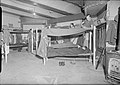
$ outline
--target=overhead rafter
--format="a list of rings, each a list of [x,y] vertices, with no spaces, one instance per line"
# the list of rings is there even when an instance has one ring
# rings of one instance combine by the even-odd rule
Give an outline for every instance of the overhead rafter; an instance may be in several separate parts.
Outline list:
[[[64,16],[66,16],[52,11],[51,11],[38,7],[31,5],[20,2],[19,2],[15,0],[2,0],[1,3],[2,4],[9,6],[10,6],[16,10],[18,10],[18,9],[25,12],[25,11],[29,12],[28,11],[32,13],[33,12],[34,12],[39,15],[41,16],[45,16],[43,17],[47,16],[49,16],[45,18],[47,18],[51,17],[52,18],[56,18]]]
[[[85,15],[85,1],[87,0],[61,0],[72,4],[73,4],[81,8],[81,12]]]
[[[84,6],[85,0],[61,0],[63,1],[74,4],[75,5],[79,7],[80,7]]]
[[[42,20],[38,18],[37,19],[25,17],[20,17],[21,21],[21,24],[24,25],[46,25],[46,20]]]
[[[46,18],[41,16],[35,15],[37,16],[33,17],[33,15],[29,13],[17,10],[6,7],[3,7],[2,5],[2,10],[3,12],[12,14],[20,16],[30,17],[42,19],[44,20],[48,20],[50,18]]]
[[[31,11],[26,10],[16,7],[10,5],[4,4],[1,3],[1,5],[3,9],[4,12],[8,12],[4,9],[6,8],[15,10],[23,12],[28,13],[30,13],[32,16],[33,18],[33,15]],[[38,16],[39,16],[50,19],[54,19],[54,17],[52,17],[44,15],[37,13],[35,14]],[[9,13],[13,14],[11,13],[21,16],[23,16],[23,13],[21,14],[22,13],[18,14],[16,11],[16,13],[12,13],[15,11],[12,11],[7,13]],[[36,18],[38,18],[37,16]],[[26,14],[26,16],[27,16],[27,15]]]
[[[47,24],[53,24],[63,22],[73,21],[76,20],[80,20],[86,17],[84,15],[83,13],[78,13],[80,14],[71,15],[58,18],[49,20],[48,19]]]
[[[45,5],[49,7],[50,7],[63,11],[70,13],[75,14],[81,13],[81,8],[70,3],[64,1],[58,0],[30,0],[32,1],[39,4]]]
[[[98,16],[103,13],[103,12],[107,10],[107,4],[97,13],[97,17]]]
[[[103,8],[107,3],[109,0],[94,0],[92,1],[86,0],[85,3],[86,4],[85,11],[86,14],[91,14],[91,16],[96,16],[100,14],[100,12],[99,12],[102,8],[103,10]]]
[[[64,11],[51,7],[38,3],[32,2],[34,1],[26,0],[16,0],[27,4],[33,5],[37,5],[35,6],[42,8],[52,11],[53,11],[60,14],[67,15],[72,15],[72,13],[67,13],[69,12]]]

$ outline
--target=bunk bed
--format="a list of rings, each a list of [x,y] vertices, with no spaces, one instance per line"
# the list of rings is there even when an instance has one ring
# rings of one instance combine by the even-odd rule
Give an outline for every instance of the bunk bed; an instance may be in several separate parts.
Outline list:
[[[42,30],[41,35],[41,40],[39,46],[37,50],[37,55],[43,58],[43,62],[45,65],[46,60],[51,57],[75,57],[73,58],[80,57],[84,57],[88,56],[92,58],[92,61],[95,68],[96,64],[96,55],[97,51],[99,51],[100,44],[99,41],[102,41],[100,42],[105,43],[105,38],[101,37],[97,38],[99,32],[99,36],[101,36],[106,32],[105,27],[106,29],[106,23],[103,23],[103,24],[96,27],[95,25],[93,30],[88,30],[84,29],[79,26],[73,29],[58,29],[60,28],[56,29],[54,28],[48,29],[46,28]],[[52,41],[48,38],[51,37],[58,37],[59,35],[59,37],[63,36],[61,37],[68,36],[80,36],[86,33],[89,33],[90,34],[89,41],[89,47],[85,49],[83,49],[81,45],[79,48],[78,44],[79,46],[78,42],[77,44],[74,44],[70,42],[62,43],[53,45],[53,46],[48,44]],[[98,45],[99,42],[99,47],[95,45]],[[79,40],[78,38],[77,43]],[[98,28],[100,29],[97,29]]]
[[[84,33],[88,33],[94,31],[92,30],[86,30],[82,28],[79,27],[81,26],[77,27],[74,29],[59,29],[59,28],[57,29],[53,28],[49,29],[46,28],[42,30],[41,35],[41,40],[39,46],[37,50],[37,55],[38,55],[43,58],[43,61],[45,65],[45,61],[50,57],[67,57],[72,56],[76,57],[77,56],[81,56],[80,54],[83,53],[82,56],[85,55],[87,56],[89,55],[93,55],[93,54],[90,50],[90,49],[85,50],[80,47],[79,48],[77,44],[72,44],[74,43],[69,42],[58,44],[53,45],[49,46],[49,42],[52,40],[49,40],[48,35],[50,38],[50,36],[54,37],[59,36],[59,37],[63,36],[61,37],[66,36],[72,36],[70,35],[75,36],[83,35]],[[90,44],[92,44],[91,42]]]
[[[63,38],[59,39],[59,37],[56,39],[57,40],[64,40],[64,42],[62,43],[53,44],[53,45],[47,47],[47,56],[50,57],[54,57],[52,56],[57,57],[55,56],[60,57],[65,57],[69,56],[67,57],[71,56],[75,56],[73,57],[80,55],[78,54],[84,53],[82,54],[90,53],[90,49],[86,47],[86,48],[83,49],[83,46],[80,45],[81,37],[85,37],[83,36],[85,32],[91,32],[91,30],[87,30],[81,29],[82,30],[77,29],[76,30],[78,30],[80,30],[75,32],[80,32],[78,33],[67,35],[66,34],[61,36],[60,37],[62,37]],[[74,43],[69,40],[72,38],[78,38],[77,41],[77,43],[76,44],[72,44]],[[65,32],[65,28],[64,30],[60,30],[57,32],[63,31]],[[47,35],[51,36],[49,35],[54,36],[53,34],[48,35],[50,34]],[[68,34],[67,32],[69,31],[67,29],[66,32]],[[76,29],[73,29],[71,29],[74,30],[75,30]],[[62,34],[64,32],[60,33]],[[73,32],[74,32],[74,31],[71,31]]]
[[[10,31],[11,37],[11,43],[9,44],[10,48],[11,49],[15,50],[16,49],[19,51],[21,51],[23,47],[28,47],[28,43],[27,40],[22,39],[22,35],[25,35],[29,33],[29,30],[12,30],[14,31]],[[15,41],[15,42],[14,43],[14,41]]]

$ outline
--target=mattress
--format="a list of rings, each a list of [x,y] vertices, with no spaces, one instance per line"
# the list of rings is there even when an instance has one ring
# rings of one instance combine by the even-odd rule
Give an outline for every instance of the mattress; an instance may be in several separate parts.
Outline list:
[[[87,47],[85,50],[81,48],[73,47],[59,48],[57,48],[47,47],[47,57],[64,57],[69,56],[67,57],[72,56],[80,56],[80,54],[85,54],[90,53],[90,51]]]

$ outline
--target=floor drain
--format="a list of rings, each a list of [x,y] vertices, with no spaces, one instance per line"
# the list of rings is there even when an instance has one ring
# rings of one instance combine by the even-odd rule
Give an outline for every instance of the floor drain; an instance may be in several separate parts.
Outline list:
[[[65,62],[59,62],[59,66],[65,66]]]

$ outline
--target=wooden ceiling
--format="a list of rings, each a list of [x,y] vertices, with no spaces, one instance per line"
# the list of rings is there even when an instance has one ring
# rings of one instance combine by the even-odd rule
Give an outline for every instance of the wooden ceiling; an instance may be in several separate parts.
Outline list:
[[[81,9],[85,8],[87,6],[85,5],[89,3],[87,1],[89,0],[1,0],[1,5],[4,13],[5,12],[10,13],[25,17],[39,18],[44,19],[53,19],[62,17],[72,15],[78,14],[82,12]],[[92,9],[92,13],[90,14],[94,15],[97,14],[99,8],[99,10],[105,5],[100,5],[102,6],[95,7],[91,7],[91,10],[89,7],[88,12],[91,12]],[[35,15],[32,14],[35,13]],[[100,0],[96,0],[98,1]],[[95,9],[96,8],[98,9]]]
[[[61,1],[65,1],[73,4],[77,6],[82,7],[85,5],[85,1],[87,0],[63,0]]]

